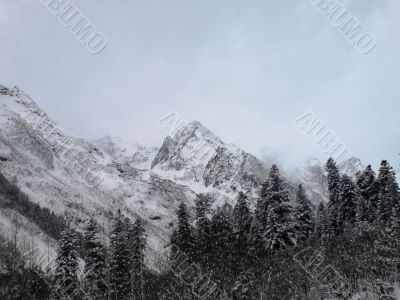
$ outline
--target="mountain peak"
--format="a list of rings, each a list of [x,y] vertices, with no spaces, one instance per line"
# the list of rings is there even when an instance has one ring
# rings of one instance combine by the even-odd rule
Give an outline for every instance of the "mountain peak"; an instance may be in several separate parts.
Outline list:
[[[205,143],[209,143],[215,146],[223,145],[224,144],[221,139],[217,136],[210,130],[200,122],[195,120],[190,122],[179,130],[177,132],[174,138],[175,142],[180,143],[185,143],[189,140],[196,138],[197,140],[201,140]]]
[[[29,95],[17,86],[14,86],[14,88],[9,88],[1,84],[0,85],[0,98],[1,96],[0,104],[6,107],[10,110],[21,115],[25,115],[30,112],[31,113],[33,112],[42,116],[48,116],[36,103]]]
[[[338,165],[339,169],[342,174],[347,174],[350,176],[355,176],[359,171],[363,171],[365,168],[365,167],[359,158],[355,157],[356,156],[352,156],[346,160],[342,162]]]
[[[0,85],[0,95],[6,95],[14,97],[18,97],[20,98],[24,96],[28,102],[33,102],[33,100],[21,89],[17,86],[13,86],[15,87],[11,89],[1,84]]]

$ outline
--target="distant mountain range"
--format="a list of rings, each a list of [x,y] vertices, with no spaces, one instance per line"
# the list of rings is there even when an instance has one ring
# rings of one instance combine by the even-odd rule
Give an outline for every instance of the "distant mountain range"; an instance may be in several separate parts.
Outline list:
[[[254,207],[259,190],[259,186],[267,177],[270,167],[275,161],[263,161],[234,145],[225,143],[198,121],[192,122],[181,128],[173,137],[167,136],[160,147],[147,147],[108,136],[92,142],[74,135],[59,126],[24,92],[16,87],[11,89],[0,85],[0,171],[9,179],[14,181],[33,201],[65,218],[70,225],[81,229],[90,216],[94,216],[107,234],[111,216],[119,207],[127,217],[135,218],[139,216],[146,221],[149,238],[149,250],[156,251],[163,247],[174,223],[177,206],[183,201],[192,208],[197,193],[211,193],[215,200],[213,209],[227,205],[234,206],[238,191],[247,191]],[[304,168],[289,172],[283,171],[292,200],[296,184],[302,183],[314,204],[327,200],[326,176],[322,165],[318,160],[311,160]],[[34,224],[20,215],[23,225],[21,235],[30,240],[40,249],[53,253],[57,244]],[[12,218],[19,214],[11,210],[0,210],[0,234],[7,236],[12,232]],[[359,159],[353,157],[340,165],[340,170],[353,175],[364,167]]]

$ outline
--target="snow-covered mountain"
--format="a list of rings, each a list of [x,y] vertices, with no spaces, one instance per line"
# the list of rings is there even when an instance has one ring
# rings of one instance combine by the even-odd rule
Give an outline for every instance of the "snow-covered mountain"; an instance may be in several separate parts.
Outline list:
[[[18,88],[10,89],[0,86],[0,170],[6,177],[15,182],[33,201],[63,217],[74,227],[81,229],[89,216],[94,216],[106,233],[109,228],[109,219],[118,207],[129,217],[134,218],[138,215],[146,221],[149,235],[149,247],[154,250],[162,247],[169,232],[179,201],[186,201],[191,207],[196,194],[190,189],[158,176],[150,170],[152,152],[157,150],[139,148],[128,161],[123,160],[119,161],[110,153],[101,150],[94,144],[76,136],[59,127],[41,108],[36,105],[28,95]],[[1,231],[5,234],[11,233],[12,219],[16,216],[28,225],[22,227],[21,235],[32,241],[38,249],[50,249],[53,254],[56,243],[16,211],[1,209],[0,214]],[[128,150],[125,155],[129,157]]]
[[[265,164],[252,155],[231,144],[226,144],[200,123],[196,121],[190,123],[175,134],[174,138],[167,137],[156,156],[152,164],[152,171],[163,177],[190,187],[197,192],[209,192],[214,193],[221,197],[234,198],[240,189],[248,191],[255,197],[259,186],[265,180],[268,170]]]
[[[254,206],[260,184],[266,179],[271,162],[264,162],[234,145],[225,143],[200,123],[196,121],[184,126],[172,137],[166,137],[160,148],[156,147],[146,147],[138,144],[125,142],[118,138],[107,136],[98,140],[91,142],[72,134],[60,127],[25,93],[17,87],[10,89],[0,85],[0,171],[8,178],[13,181],[35,202],[66,219],[71,226],[81,229],[90,216],[94,216],[106,234],[109,229],[112,213],[120,209],[130,218],[141,217],[146,223],[149,240],[149,254],[164,246],[175,220],[175,212],[180,201],[184,201],[189,207],[193,207],[196,193],[211,193],[214,197],[213,208],[227,204],[234,205],[238,192],[242,190],[248,191]],[[295,184],[303,183],[315,204],[326,199],[326,187],[324,171],[320,163],[314,162],[295,174],[286,174],[288,179],[287,184],[293,198]],[[0,210],[0,233],[7,235],[12,229],[12,218],[19,217],[24,223],[21,234],[31,241],[40,249],[50,251],[53,255],[56,242],[47,236],[35,225],[14,210]],[[340,166],[342,170],[348,170],[358,162],[354,159]]]

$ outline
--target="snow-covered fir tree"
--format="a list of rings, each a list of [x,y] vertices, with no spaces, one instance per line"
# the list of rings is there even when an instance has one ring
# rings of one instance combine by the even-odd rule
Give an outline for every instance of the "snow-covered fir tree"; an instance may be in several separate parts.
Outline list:
[[[296,245],[293,210],[289,203],[288,193],[280,176],[279,170],[277,166],[273,165],[270,172],[270,187],[268,193],[268,207],[266,224],[261,224],[263,231],[262,236],[264,240],[266,248],[273,250],[286,248],[288,246]]]
[[[325,166],[325,167],[327,174],[328,188],[329,194],[329,198],[331,205],[333,205],[337,203],[337,199],[339,194],[339,188],[340,176],[338,168],[335,161],[331,158],[329,158]]]
[[[202,265],[203,267],[208,268],[209,257],[211,250],[211,222],[208,216],[210,210],[211,200],[209,195],[203,194],[199,194],[195,200],[196,210],[196,216],[195,220],[196,228],[195,232],[196,246],[196,261]]]
[[[240,191],[239,193],[238,199],[233,211],[234,243],[234,254],[237,265],[245,265],[247,260],[247,256],[249,252],[250,238],[250,233],[252,222],[252,214],[249,208],[249,205],[247,195]]]
[[[213,216],[211,222],[211,238],[212,248],[210,258],[211,272],[214,277],[218,282],[222,282],[223,278],[227,280],[232,276],[231,267],[232,267],[233,249],[233,244],[234,240],[233,233],[233,228],[232,223],[230,218],[224,210],[220,209]],[[225,264],[221,266],[221,260],[222,256],[224,258]]]
[[[327,173],[328,189],[329,196],[328,209],[327,215],[328,217],[329,229],[333,234],[336,230],[337,224],[337,215],[339,204],[338,200],[339,194],[339,190],[340,176],[338,168],[335,161],[331,158],[329,158],[325,166],[325,169]],[[327,234],[327,237],[331,235]]]
[[[315,220],[313,216],[312,205],[306,194],[304,189],[302,185],[300,184],[297,189],[296,194],[296,205],[294,214],[297,234],[297,238],[299,242],[303,242],[307,241],[314,231],[315,224]]]
[[[368,200],[364,197],[360,195],[359,195],[356,208],[356,218],[355,218],[357,223],[361,223],[368,222],[370,218],[370,214],[371,212],[370,208],[370,204]]]
[[[144,279],[145,265],[144,258],[145,260],[146,238],[146,231],[142,220],[137,219],[133,226],[133,232],[132,267],[133,265],[132,273],[133,291],[133,295],[135,300],[145,300],[144,295]]]
[[[76,232],[72,229],[67,229],[61,233],[61,237],[57,251],[56,264],[54,275],[54,299],[67,299],[78,300],[82,297],[80,284],[78,278],[78,238]]]
[[[326,210],[325,206],[323,202],[320,202],[318,206],[317,211],[315,217],[315,230],[314,232],[317,239],[320,239],[322,236],[323,228],[326,217]]]
[[[192,226],[190,223],[190,217],[187,208],[186,204],[182,202],[178,207],[177,216],[177,227],[174,231],[172,237],[173,237],[171,241],[180,251],[185,253],[188,257],[193,258],[194,256],[195,244],[194,231]]]
[[[398,198],[399,188],[395,176],[393,169],[385,159],[381,163],[377,180],[379,190],[378,195],[378,220],[382,226],[387,226],[391,219],[392,211],[395,205]]]
[[[378,185],[375,173],[372,169],[371,165],[368,165],[365,170],[357,174],[355,183],[360,199],[359,201],[358,218],[359,221],[368,221],[369,223],[373,223],[377,217],[376,213],[378,205]]]
[[[85,276],[85,294],[89,296],[91,299],[96,300],[107,299],[108,283],[107,253],[105,247],[100,240],[97,225],[94,219],[91,218],[85,230],[84,235],[85,248],[84,254],[85,268],[84,272]]]
[[[358,197],[355,186],[352,180],[347,175],[343,175],[340,182],[339,187],[339,192],[338,203],[339,201],[337,216],[337,222],[338,230],[342,230],[347,225],[354,224],[356,220],[357,205],[358,201]]]
[[[124,218],[120,210],[118,210],[114,218],[110,239],[110,258],[109,262],[110,274],[110,281],[111,299],[127,299],[129,298],[131,283],[130,279],[131,269],[131,258],[130,249],[127,240],[126,224],[125,223]]]
[[[249,233],[251,225],[252,217],[249,207],[248,199],[247,195],[242,192],[239,192],[239,194],[236,205],[235,206],[233,211],[234,225],[235,233],[238,233],[244,237],[246,238]]]

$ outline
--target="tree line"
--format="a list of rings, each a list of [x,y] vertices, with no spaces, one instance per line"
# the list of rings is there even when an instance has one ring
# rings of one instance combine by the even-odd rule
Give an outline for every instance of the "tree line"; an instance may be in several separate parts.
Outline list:
[[[232,213],[219,208],[210,215],[211,199],[205,195],[198,195],[195,214],[192,219],[184,203],[180,205],[177,215],[177,227],[171,238],[171,243],[187,255],[191,263],[198,265],[225,294],[221,298],[238,300],[251,299],[333,299],[349,299],[356,293],[383,295],[389,299],[396,299],[392,295],[394,285],[399,281],[400,237],[400,205],[399,190],[394,170],[386,160],[382,161],[377,176],[369,165],[353,179],[346,174],[341,175],[334,160],[330,158],[325,165],[328,184],[329,200],[327,204],[321,203],[315,211],[302,185],[297,186],[295,203],[290,203],[287,189],[276,165],[272,166],[268,179],[261,186],[258,200],[254,209],[250,209],[249,200],[246,194],[240,193]],[[195,277],[183,280],[184,272],[170,272],[170,276],[176,276],[174,291],[182,299],[207,299],[204,293],[193,291]],[[323,266],[328,266],[335,278],[325,278],[326,282],[322,285],[319,276],[328,269],[317,270]],[[306,252],[315,254],[301,263],[295,258]]]
[[[157,270],[152,270],[144,262],[147,241],[143,221],[137,220],[133,223],[119,211],[115,212],[108,245],[102,241],[98,226],[93,219],[89,221],[83,234],[83,243],[79,243],[79,237],[73,229],[66,228],[60,236],[54,272],[45,277],[37,271],[35,284],[19,284],[30,288],[30,299],[123,299],[204,300],[208,299],[257,300],[349,299],[357,293],[381,295],[393,300],[393,286],[399,282],[400,258],[400,195],[395,173],[387,161],[382,161],[377,175],[369,165],[353,178],[345,174],[341,175],[334,160],[329,158],[325,166],[328,184],[329,200],[326,204],[321,202],[315,210],[302,184],[297,186],[295,201],[291,203],[285,181],[277,166],[273,165],[265,182],[260,186],[258,200],[252,205],[248,194],[239,192],[236,204],[232,209],[212,207],[214,200],[210,194],[197,194],[194,210],[189,210],[184,202],[179,205],[176,216],[176,223],[162,262]],[[15,290],[25,290],[14,286],[22,279],[10,279],[8,287],[10,297],[5,299],[29,299],[15,296]],[[327,275],[322,276],[327,269],[333,271]]]

